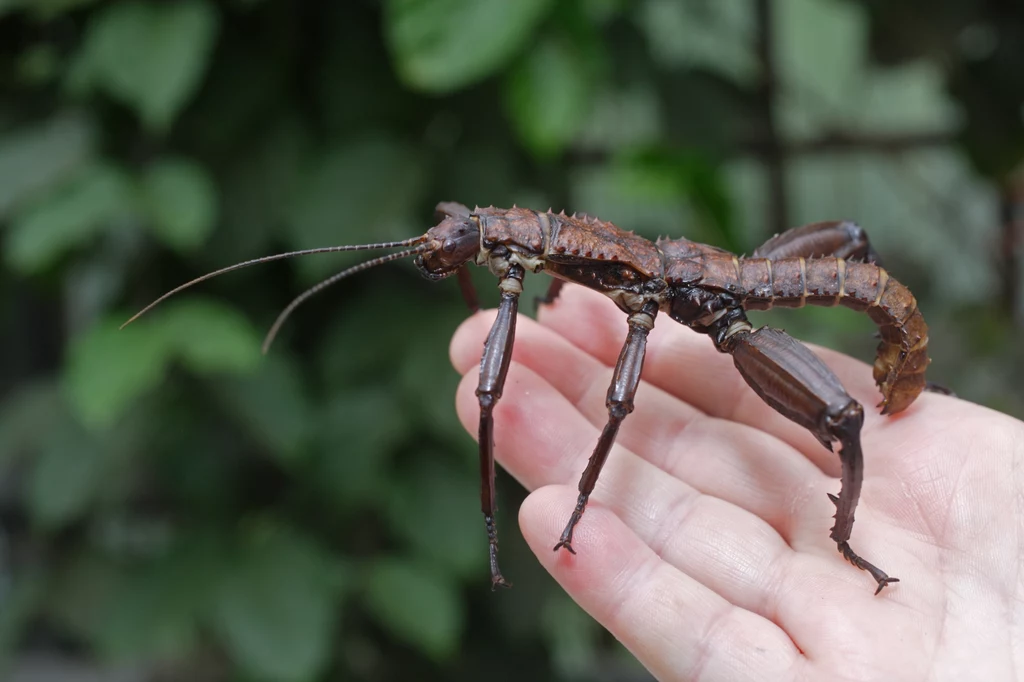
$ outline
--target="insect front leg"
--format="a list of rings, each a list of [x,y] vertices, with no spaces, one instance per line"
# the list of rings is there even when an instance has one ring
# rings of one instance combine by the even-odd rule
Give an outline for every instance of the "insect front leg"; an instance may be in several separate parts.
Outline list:
[[[554,550],[564,548],[575,555],[571,542],[574,529],[584,513],[589,497],[595,488],[598,477],[617,435],[621,422],[634,410],[634,399],[640,379],[648,334],[653,327],[658,308],[655,302],[648,302],[639,313],[634,313],[628,318],[629,330],[626,340],[618,358],[606,400],[609,417],[578,485],[579,494],[576,506]]]
[[[489,556],[492,587],[510,586],[501,573],[497,559],[498,543],[494,516],[496,511],[495,494],[495,470],[493,450],[493,410],[501,396],[511,359],[519,298],[522,291],[523,268],[512,264],[507,275],[500,281],[501,299],[496,319],[485,342],[481,363],[479,380],[476,392],[480,408],[479,435],[480,474],[481,480],[481,508],[484,515],[489,543]]]
[[[478,297],[469,270],[468,266],[462,266],[457,271],[456,275],[461,294],[467,306],[472,313],[477,313],[480,309]]]
[[[762,399],[781,414],[810,430],[820,442],[831,450],[833,441],[839,441],[842,468],[841,489],[838,496],[828,494],[837,510],[830,536],[843,556],[855,566],[870,573],[877,583],[876,595],[888,584],[899,581],[858,555],[849,544],[863,478],[863,455],[859,438],[864,418],[862,406],[846,392],[837,376],[808,348],[781,330],[765,327],[752,332],[745,320],[731,328],[740,329],[719,342],[719,349],[732,354],[737,368],[747,382]]]

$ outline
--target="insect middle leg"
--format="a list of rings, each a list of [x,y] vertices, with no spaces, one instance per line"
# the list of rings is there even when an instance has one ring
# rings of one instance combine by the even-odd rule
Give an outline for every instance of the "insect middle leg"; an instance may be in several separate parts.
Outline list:
[[[576,506],[554,550],[564,548],[575,555],[571,542],[574,529],[584,513],[589,497],[593,491],[602,468],[606,461],[622,421],[634,410],[634,399],[638,386],[645,353],[648,334],[653,327],[658,308],[655,302],[646,303],[641,311],[628,317],[629,333],[618,358],[606,399],[609,417],[578,485],[579,494]]]
[[[481,489],[481,508],[484,515],[489,544],[489,557],[492,587],[510,586],[501,573],[497,559],[498,545],[496,525],[494,517],[496,509],[493,422],[493,411],[502,394],[512,355],[519,297],[522,291],[523,269],[517,265],[511,265],[507,275],[499,284],[501,300],[496,318],[485,342],[481,362],[479,379],[476,393],[480,408],[479,429],[478,433]]]
[[[550,305],[557,299],[566,282],[564,280],[557,278],[552,278],[547,291],[544,296],[537,296],[534,300],[535,308],[539,308],[540,305]]]
[[[859,439],[864,417],[862,406],[848,394],[835,374],[805,346],[783,331],[766,327],[753,331],[748,327],[729,336],[719,343],[719,349],[732,355],[736,366],[746,381],[765,402],[786,417],[810,430],[822,444],[831,450],[833,441],[839,441],[842,469],[840,494],[828,496],[836,506],[835,522],[830,534],[840,553],[853,565],[871,574],[877,584],[876,595],[888,584],[899,581],[858,555],[849,544],[863,478],[863,455]]]

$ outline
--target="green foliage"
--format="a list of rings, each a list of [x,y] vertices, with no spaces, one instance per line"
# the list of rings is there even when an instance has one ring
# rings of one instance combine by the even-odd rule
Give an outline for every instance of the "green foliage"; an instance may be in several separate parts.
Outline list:
[[[217,217],[216,190],[211,179],[205,169],[197,163],[182,159],[167,159],[157,163],[148,169],[142,179],[143,199],[151,216],[152,227],[161,241],[168,246],[186,252],[193,251],[204,243],[213,229]]]
[[[467,315],[454,282],[427,283],[406,262],[386,265],[334,285],[295,311],[267,356],[260,355],[261,336],[283,306],[317,280],[382,252],[333,254],[264,265],[203,282],[120,329],[130,314],[180,283],[229,264],[291,249],[395,240],[424,233],[437,200],[586,211],[648,237],[683,236],[747,253],[769,234],[762,155],[764,127],[753,19],[743,3],[683,3],[666,0],[388,0],[384,2],[0,0],[0,523],[0,663],[59,642],[63,655],[114,665],[127,662],[143,676],[288,682],[352,679],[476,680],[521,667],[523,679],[599,679],[609,658],[624,655],[542,570],[513,522],[522,491],[504,474],[499,480],[503,568],[516,590],[490,593],[475,444],[458,421],[452,399],[460,378],[446,360],[451,333]],[[936,378],[970,397],[1024,414],[1014,330],[991,302],[998,283],[990,247],[991,188],[979,182],[954,147],[881,155],[820,153],[815,135],[961,132],[976,167],[999,176],[1019,155],[1021,66],[1008,49],[961,60],[961,26],[942,12],[899,12],[924,0],[830,3],[794,0],[776,9],[779,95],[773,107],[784,141],[812,151],[789,158],[786,176],[792,222],[851,216],[866,225],[892,271],[911,284],[932,328]],[[871,355],[870,323],[846,310],[804,310],[762,315],[805,338]],[[473,272],[485,307],[496,301],[494,278],[480,268]],[[866,66],[867,55],[894,61],[939,56],[893,70]],[[529,276],[522,311],[548,281]]]
[[[377,620],[401,639],[416,647],[426,655],[442,661],[454,654],[464,626],[464,618],[461,600],[452,581],[425,566],[399,559],[381,559],[367,567],[365,594],[366,606]]]
[[[68,420],[54,425],[43,436],[39,456],[35,459],[27,487],[27,507],[34,520],[44,527],[53,527],[65,524],[83,513],[101,486],[105,453],[87,439],[77,425]]]
[[[112,225],[115,220],[128,217],[134,207],[134,197],[129,178],[121,171],[108,165],[85,167],[65,184],[60,185],[18,213],[12,221],[5,243],[5,257],[11,267],[24,272],[35,272],[51,266],[58,258],[68,251],[86,244]]]
[[[551,4],[551,0],[521,0],[513,4],[500,0],[389,0],[386,4],[386,31],[399,74],[409,85],[427,91],[443,93],[470,85],[492,74],[529,45],[540,21]]]
[[[37,192],[59,181],[80,167],[91,154],[95,132],[93,126],[79,115],[69,114],[59,114],[50,120],[10,132],[0,137],[0,217],[6,217],[9,211],[21,201],[31,197]]]
[[[163,381],[169,363],[176,358],[195,373],[248,372],[255,368],[260,359],[258,334],[235,309],[211,302],[189,301],[168,306],[160,315],[120,329],[126,316],[102,321],[71,344],[66,377],[67,394],[77,417],[87,426],[101,428],[111,426],[134,401]],[[202,345],[194,342],[199,338],[203,339]]]
[[[580,45],[574,44],[565,37],[549,37],[532,48],[512,72],[507,87],[508,108],[519,135],[534,152],[542,156],[551,156],[562,151],[579,132],[592,102],[595,78],[592,49],[589,53]]]
[[[206,69],[218,29],[218,17],[213,7],[203,0],[188,0],[167,4],[132,0],[122,0],[105,7],[92,16],[81,48],[69,73],[69,87],[77,93],[99,88],[134,109],[147,127],[155,132],[165,131],[195,92]]]
[[[315,546],[296,537],[288,537],[272,532],[269,536],[250,537],[231,560],[238,569],[224,574],[213,596],[213,623],[222,634],[233,658],[255,679],[286,682],[314,679],[328,662],[336,615],[337,600],[343,576]]]

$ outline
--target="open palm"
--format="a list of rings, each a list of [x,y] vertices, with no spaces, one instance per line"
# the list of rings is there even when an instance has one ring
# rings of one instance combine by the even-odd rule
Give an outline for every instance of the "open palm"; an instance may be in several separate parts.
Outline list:
[[[618,637],[658,679],[742,682],[749,680],[1011,680],[1024,678],[1024,423],[956,398],[924,393],[905,413],[885,418],[868,410],[863,433],[865,480],[851,543],[861,555],[902,580],[874,597],[874,581],[842,558],[828,535],[835,509],[825,494],[839,492],[839,461],[808,433],[765,406],[734,369],[731,358],[716,352],[709,340],[662,317],[651,335],[635,412],[626,420],[573,542],[579,555],[551,551],[576,501],[576,484],[607,417],[605,394],[627,327],[624,316],[603,296],[573,285],[536,323],[521,317],[508,382],[496,412],[496,453],[503,466],[533,492],[519,511],[523,534],[540,560],[580,605]],[[493,311],[475,315],[460,327],[452,342],[452,361],[464,377],[456,399],[461,420],[475,435],[479,410],[475,392],[481,348],[494,317]],[[879,400],[868,365],[838,353],[817,349],[854,398],[871,407]]]

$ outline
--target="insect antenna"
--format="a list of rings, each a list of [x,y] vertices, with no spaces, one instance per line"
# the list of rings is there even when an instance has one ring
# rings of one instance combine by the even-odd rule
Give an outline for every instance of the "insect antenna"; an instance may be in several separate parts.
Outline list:
[[[315,248],[284,253],[267,256],[239,263],[208,273],[183,284],[169,291],[158,298],[137,313],[120,326],[121,330],[163,301],[181,291],[201,282],[226,273],[253,265],[299,256],[323,253],[366,250],[410,246],[420,244],[428,238],[425,234],[417,237],[399,241],[360,245],[346,245]],[[410,255],[409,251],[404,255]]]
[[[283,324],[293,311],[310,297],[344,278],[375,266],[414,255],[422,254],[430,249],[424,245],[415,248],[383,256],[355,265],[336,274],[316,284],[299,295],[288,304],[278,316],[268,332],[262,346],[262,352],[266,354]]]

